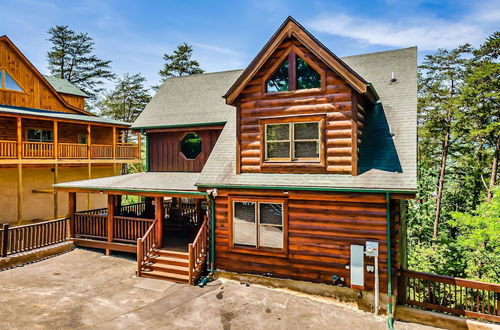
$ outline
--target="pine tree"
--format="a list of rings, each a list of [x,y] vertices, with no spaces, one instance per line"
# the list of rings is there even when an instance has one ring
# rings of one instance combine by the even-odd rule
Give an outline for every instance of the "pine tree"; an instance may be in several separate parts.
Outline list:
[[[174,50],[173,54],[164,53],[163,58],[166,62],[163,67],[159,72],[162,82],[171,77],[191,75],[192,74],[200,74],[205,72],[202,70],[198,61],[191,59],[193,51],[192,47],[186,43],[182,43],[182,44],[178,46],[176,50]],[[156,86],[153,88],[157,88],[160,86]]]
[[[442,205],[443,191],[444,191],[448,157],[452,146],[452,133],[456,120],[456,116],[460,108],[459,93],[463,80],[466,61],[464,55],[470,53],[470,45],[465,45],[450,51],[441,48],[435,54],[427,56],[420,67],[419,98],[419,119],[422,125],[419,129],[421,153],[427,157],[424,161],[437,167],[438,173],[436,200],[436,207],[433,228],[433,238],[435,241],[438,237]],[[438,164],[433,164],[436,158],[440,159]]]
[[[94,99],[98,93],[103,91],[102,85],[104,80],[115,78],[110,66],[111,61],[99,59],[94,53],[94,43],[92,38],[86,33],[78,33],[72,30],[67,26],[60,26],[58,25],[49,29],[48,33],[50,36],[49,40],[52,44],[49,52],[47,52],[48,67],[52,76],[65,79],[72,83]]]
[[[139,74],[132,75],[125,73],[122,77],[118,78],[114,89],[107,93],[103,99],[98,104],[102,115],[113,119],[131,123],[136,119],[149,102],[151,98],[147,88],[144,88],[145,78]]]

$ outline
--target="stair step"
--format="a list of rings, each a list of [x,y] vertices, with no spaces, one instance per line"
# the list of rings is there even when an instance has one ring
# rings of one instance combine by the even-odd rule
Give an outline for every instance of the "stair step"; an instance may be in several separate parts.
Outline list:
[[[152,270],[153,271],[158,271],[168,273],[173,273],[183,275],[189,275],[189,267],[185,267],[173,265],[161,264],[157,263],[154,263],[145,267],[148,268]]]
[[[179,258],[164,256],[159,256],[148,259],[148,262],[162,264],[166,264],[171,265],[188,267],[189,265],[189,259]]]
[[[150,278],[161,279],[185,284],[189,283],[189,277],[188,275],[184,275],[159,271],[152,270],[150,271],[145,270],[141,272],[141,276]]]
[[[185,252],[181,252],[168,250],[159,249],[155,251],[159,256],[171,257],[181,259],[189,259],[189,254]]]

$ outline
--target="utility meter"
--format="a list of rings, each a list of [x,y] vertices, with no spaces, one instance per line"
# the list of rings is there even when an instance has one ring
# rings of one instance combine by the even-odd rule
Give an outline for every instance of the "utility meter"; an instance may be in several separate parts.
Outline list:
[[[378,243],[378,242],[371,241],[367,241],[366,244],[366,249],[365,253],[367,256],[374,257],[378,257],[379,252]]]

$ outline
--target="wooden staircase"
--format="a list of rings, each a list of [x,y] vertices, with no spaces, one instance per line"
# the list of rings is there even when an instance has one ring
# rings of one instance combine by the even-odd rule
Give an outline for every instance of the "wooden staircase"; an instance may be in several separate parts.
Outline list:
[[[190,280],[189,273],[189,254],[185,252],[180,252],[162,249],[156,249],[146,261],[141,272],[141,276],[150,278],[161,279],[184,284],[188,284]]]

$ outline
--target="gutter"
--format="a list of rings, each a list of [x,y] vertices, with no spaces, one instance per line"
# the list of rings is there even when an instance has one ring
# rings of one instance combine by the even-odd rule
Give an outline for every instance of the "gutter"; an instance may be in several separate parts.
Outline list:
[[[176,128],[189,127],[210,126],[215,126],[222,125],[226,124],[226,121],[222,122],[218,122],[198,123],[181,124],[171,125],[164,125],[148,126],[144,126],[132,127],[129,129],[136,130],[157,129],[168,128]]]
[[[262,186],[240,185],[213,185],[197,184],[196,187],[208,188],[231,189],[257,189],[280,190],[291,190],[314,191],[319,191],[342,192],[353,192],[376,193],[416,193],[416,190],[401,190],[379,189],[366,189],[360,188],[356,189],[348,188],[339,188],[317,187],[301,187],[279,186]]]
[[[391,244],[390,225],[391,221],[390,216],[390,193],[386,191],[386,213],[387,233],[386,231],[387,236],[388,264],[388,316],[389,314],[388,321],[388,326],[390,330],[394,329],[393,325],[394,321],[393,319],[392,304],[392,283],[391,260]]]

